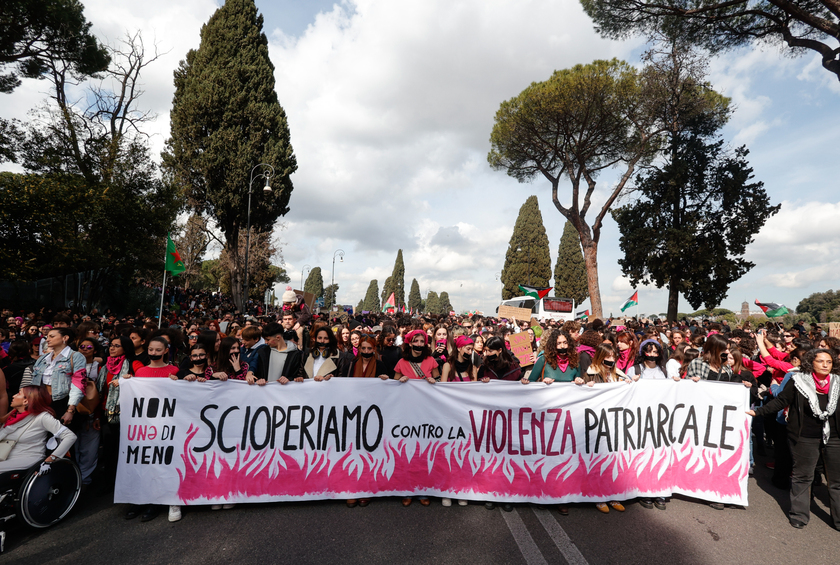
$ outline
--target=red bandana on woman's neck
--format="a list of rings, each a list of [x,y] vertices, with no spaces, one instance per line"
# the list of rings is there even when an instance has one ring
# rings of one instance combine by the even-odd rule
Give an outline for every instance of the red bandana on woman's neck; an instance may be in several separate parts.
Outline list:
[[[13,425],[18,422],[30,415],[28,411],[19,412],[17,411],[9,417],[6,421],[4,425],[6,427]]]
[[[121,355],[116,357],[108,357],[106,363],[107,371],[113,375],[119,375],[124,361],[125,359],[125,355]]]
[[[560,371],[565,373],[569,365],[569,360],[567,356],[562,356],[558,355],[557,360],[557,364],[558,368]]]
[[[830,375],[825,375],[823,380],[816,373],[812,373],[813,378],[816,386],[817,393],[822,394],[828,394],[829,390],[830,379]]]

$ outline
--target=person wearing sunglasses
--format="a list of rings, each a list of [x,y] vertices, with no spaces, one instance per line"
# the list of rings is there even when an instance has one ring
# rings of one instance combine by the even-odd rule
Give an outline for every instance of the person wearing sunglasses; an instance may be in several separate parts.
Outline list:
[[[379,346],[379,352],[381,360],[385,367],[386,374],[392,379],[394,378],[394,369],[396,365],[402,357],[402,351],[400,347],[396,345],[396,340],[398,336],[398,330],[392,326],[384,326],[378,340]]]

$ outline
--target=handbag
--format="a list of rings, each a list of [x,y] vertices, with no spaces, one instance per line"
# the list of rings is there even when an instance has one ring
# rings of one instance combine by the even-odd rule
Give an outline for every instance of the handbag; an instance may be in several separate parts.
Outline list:
[[[32,418],[28,425],[18,434],[18,439],[16,440],[6,439],[0,440],[0,461],[5,461],[9,456],[13,448],[23,435],[35,421],[35,416],[32,416]]]
[[[77,404],[76,411],[82,415],[89,415],[93,413],[100,402],[100,395],[95,382],[89,379],[85,383],[85,393],[81,401]]]

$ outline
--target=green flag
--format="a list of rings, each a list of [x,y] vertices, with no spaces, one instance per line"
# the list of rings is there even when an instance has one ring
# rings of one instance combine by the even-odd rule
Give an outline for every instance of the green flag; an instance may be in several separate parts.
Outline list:
[[[186,269],[184,263],[176,249],[175,244],[167,233],[167,246],[165,270],[169,271],[172,276],[176,276],[185,271]]]

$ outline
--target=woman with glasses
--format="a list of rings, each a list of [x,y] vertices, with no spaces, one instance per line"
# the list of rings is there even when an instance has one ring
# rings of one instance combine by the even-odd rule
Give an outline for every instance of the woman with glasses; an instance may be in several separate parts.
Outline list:
[[[179,380],[203,382],[207,380],[205,374],[208,363],[208,357],[203,345],[199,344],[193,344],[190,349],[188,358],[190,361],[190,366],[186,368],[180,368],[176,376]]]
[[[120,421],[119,406],[119,385],[122,378],[129,376],[134,373],[134,344],[130,338],[123,336],[117,336],[110,341],[107,358],[97,380],[97,387],[99,391],[101,402],[99,408],[102,443],[102,460],[104,464],[103,483],[107,488],[112,489],[114,485],[119,454]],[[133,518],[139,515],[138,511],[130,509],[125,518]]]

